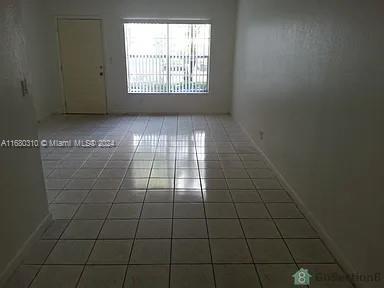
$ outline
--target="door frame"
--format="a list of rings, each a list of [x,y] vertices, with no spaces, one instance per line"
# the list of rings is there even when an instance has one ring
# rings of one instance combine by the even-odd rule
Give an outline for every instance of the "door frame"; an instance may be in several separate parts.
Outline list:
[[[105,110],[103,114],[97,113],[93,113],[96,115],[105,115],[109,114],[108,104],[107,85],[107,81],[108,69],[106,65],[106,60],[104,34],[104,25],[103,20],[101,16],[87,15],[83,16],[73,15],[62,15],[58,16],[55,16],[56,38],[57,55],[58,61],[59,87],[59,91],[60,97],[62,101],[63,109],[64,114],[70,114],[67,111],[67,101],[64,90],[64,80],[62,68],[61,51],[59,29],[59,20],[96,20],[100,21],[101,43],[103,67],[104,77]],[[92,113],[88,113],[86,114],[92,115]],[[77,113],[70,113],[75,115]]]

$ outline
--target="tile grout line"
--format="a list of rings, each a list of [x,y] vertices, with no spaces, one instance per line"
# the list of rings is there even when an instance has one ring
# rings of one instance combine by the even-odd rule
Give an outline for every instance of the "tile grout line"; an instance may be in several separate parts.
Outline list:
[[[268,216],[269,214],[271,220],[273,221],[274,225],[278,232],[282,241],[284,242],[284,244],[288,251],[293,261],[297,268],[298,270],[298,264],[295,259],[284,238],[273,217],[264,201],[263,201],[259,192],[257,188],[255,187],[257,192],[259,196],[262,201],[261,203],[268,213]],[[263,286],[261,282],[261,280],[257,267],[257,265],[254,260],[254,263],[255,269],[259,276],[261,285]],[[237,211],[236,205],[235,208]],[[257,185],[252,184],[255,186],[256,186]],[[247,242],[248,244],[248,241]],[[252,256],[252,253],[251,254]]]
[[[142,213],[146,196],[150,178],[148,178],[144,195],[138,219],[135,231],[133,238],[131,247],[124,275],[122,285],[123,288],[127,279],[127,277],[128,271],[134,247],[134,245],[136,241],[136,237],[139,226]],[[149,119],[148,117],[146,124],[146,125],[142,133],[139,141],[137,145],[134,153],[132,157],[132,162],[139,147],[146,129],[147,129],[149,123]],[[139,117],[137,116],[135,122]],[[152,164],[151,168],[152,170],[153,162]],[[149,175],[150,177],[151,172],[151,170]],[[129,168],[128,166],[127,173]],[[125,175],[126,176],[127,172]]]
[[[264,169],[257,166],[257,159],[251,154],[258,153],[253,151],[251,146],[238,132],[232,123],[228,121],[225,117],[216,117],[211,119],[204,115],[203,116],[203,124],[197,116],[189,115],[187,117],[176,116],[176,143],[175,143],[174,162],[175,167],[173,172],[172,211],[171,218],[157,218],[156,219],[171,219],[171,236],[165,239],[170,239],[169,286],[171,285],[171,274],[172,265],[184,265],[187,263],[172,263],[172,243],[176,238],[173,237],[175,205],[176,203],[196,203],[187,201],[186,202],[175,202],[176,186],[179,182],[177,177],[177,162],[179,158],[181,160],[194,160],[184,156],[178,157],[178,153],[192,153],[189,151],[191,147],[184,147],[182,145],[191,146],[196,150],[193,153],[197,157],[197,171],[200,185],[200,192],[202,196],[202,204],[204,209],[204,218],[208,235],[209,250],[210,249],[211,265],[213,272],[213,279],[216,285],[216,275],[215,275],[214,263],[213,264],[212,250],[209,236],[208,219],[206,214],[206,204],[210,203],[205,201],[203,190],[202,168],[206,169],[218,169],[224,173],[223,167],[229,170],[241,169],[249,176],[243,179],[250,179],[253,188],[260,198],[260,201],[234,201],[236,195],[232,193],[233,190],[243,190],[246,187],[244,185],[238,186],[243,182],[236,186],[236,181],[231,183],[231,179],[242,179],[245,174],[239,174],[240,171],[228,171],[229,174],[219,178],[228,186],[225,188],[229,195],[231,202],[226,201],[226,199],[219,199],[224,200],[220,202],[213,201],[211,203],[231,203],[234,207],[236,212],[237,220],[242,230],[244,237],[230,239],[245,239],[247,244],[248,250],[253,260],[253,265],[262,286],[259,270],[257,264],[292,264],[298,267],[298,264],[293,256],[292,251],[290,251],[287,242],[291,239],[319,239],[335,261],[331,262],[321,262],[321,264],[335,264],[341,267],[320,237],[284,237],[277,224],[281,219],[293,220],[293,219],[304,219],[306,221],[308,220],[305,217],[272,217],[272,214],[275,214],[272,209],[274,205],[269,205],[273,203],[291,203],[301,212],[297,206],[297,203],[291,199],[292,201],[267,201],[262,198],[258,187],[263,187],[254,182],[255,179],[276,179],[276,177],[251,177],[251,171],[249,169]],[[45,179],[68,179],[62,189],[58,189],[59,193],[52,199],[52,203],[49,204],[77,204],[78,205],[71,218],[65,219],[69,221],[63,225],[63,229],[57,239],[53,239],[55,243],[45,258],[44,263],[40,267],[33,279],[31,280],[30,285],[34,282],[36,277],[38,277],[41,269],[46,265],[45,262],[59,241],[64,239],[61,239],[71,223],[75,220],[75,216],[85,202],[86,199],[95,186],[100,176],[107,167],[111,159],[120,160],[118,158],[113,158],[114,152],[118,152],[118,148],[109,154],[109,157],[106,159],[105,158],[109,152],[98,151],[87,152],[88,154],[86,157],[81,159],[81,165],[75,168],[68,168],[62,167],[56,163],[54,168],[47,168],[48,171],[50,171]],[[149,153],[147,149],[152,145],[153,148],[154,141],[151,142],[151,139],[157,136],[157,142],[149,171],[143,202],[118,202],[118,203],[141,203],[140,214],[138,218],[128,218],[137,220],[137,224],[133,238],[131,250],[129,251],[129,260],[124,274],[123,284],[124,286],[134,245],[145,203],[170,203],[165,201],[146,202],[146,198],[151,190],[150,182],[155,163],[160,137],[159,134],[158,122],[152,120],[158,120],[154,117],[145,117],[141,118],[136,116],[135,120],[129,122],[129,127],[123,135],[127,136],[129,129],[134,126],[135,127],[134,131],[142,133],[134,152],[124,149],[124,153],[130,154],[131,157],[129,160],[131,164],[135,156],[138,155],[136,159],[142,161],[150,159],[142,153]],[[239,212],[243,212],[241,210],[238,210],[237,205],[241,208],[241,203],[257,203],[260,204],[260,208],[264,207],[269,218],[247,217],[247,219],[271,219],[273,226],[279,234],[275,236],[280,238],[269,238],[269,237],[250,238],[245,236],[245,231],[242,222],[239,217]],[[65,191],[70,191],[64,187],[68,186],[72,179],[87,179],[87,178],[73,178],[80,169],[100,169],[96,167],[86,167],[86,161],[105,161],[103,168],[102,167],[97,177],[95,177],[95,181],[89,189],[83,189],[88,190],[85,196],[81,202],[71,203],[62,201],[62,202],[56,203],[60,195],[64,196]],[[270,263],[271,262],[263,263],[263,262],[255,263],[248,241],[252,239],[279,239],[284,242],[285,247],[288,250],[293,262],[276,263],[278,262]],[[111,123],[104,119],[101,123],[100,122],[96,126],[92,126],[97,128],[90,128],[91,124],[85,124],[80,127],[75,127],[74,123],[66,124],[59,127],[65,127],[55,134],[57,134],[57,137],[64,137],[65,133],[79,136],[79,137],[84,138],[82,135],[87,127],[93,130],[85,135],[97,137],[98,136],[103,137],[104,140],[107,136],[122,135],[115,129],[122,128],[121,126],[126,123],[126,121],[121,120],[116,123],[116,121]],[[51,161],[50,158],[61,157],[57,162],[64,161],[65,160],[77,162],[77,153],[81,156],[81,153],[78,150],[72,149],[71,152],[64,153],[52,149],[46,152],[44,151],[48,162],[47,165],[51,165],[54,160]],[[201,150],[201,153],[212,154],[212,157],[207,157],[206,160],[199,161],[199,155],[200,150],[197,148],[200,147],[196,141],[195,129],[205,131],[205,133],[209,133],[206,140],[206,149]],[[56,169],[73,169],[74,171],[71,177],[67,178],[47,177],[53,174]],[[99,236],[106,221],[108,221],[108,215],[104,217],[103,223],[100,228],[96,239],[86,239],[84,238],[78,240],[94,240],[91,250],[87,258],[89,259],[96,244],[96,241],[99,240]],[[123,181],[126,177],[130,167],[124,167],[124,176],[121,177],[121,181],[108,212],[110,212],[116,200],[118,192],[120,191]],[[92,265],[92,264],[87,263],[88,261],[85,264],[66,264],[70,266],[83,266],[77,282],[80,283],[86,265]],[[246,157],[238,159],[241,164],[245,165],[241,167],[235,163],[236,165],[233,165],[231,163],[232,160],[236,160],[231,154],[235,153],[238,157],[243,154]],[[165,160],[168,161],[169,156],[166,156],[165,153],[169,154],[169,151],[167,149],[161,149],[164,154],[159,157],[159,160]],[[183,138],[179,138],[179,142],[191,137],[192,132],[193,142],[184,143],[177,142],[179,136],[185,136]],[[209,164],[221,164],[218,167],[217,165],[207,165],[204,162],[211,160],[213,160],[218,163],[209,163]],[[183,164],[180,167],[185,167],[180,169],[194,168],[187,163]],[[162,126],[161,126],[160,131],[163,131],[162,129],[165,122],[166,123],[166,116],[163,116]],[[217,185],[213,182],[212,185],[213,189],[208,190],[223,190],[215,188]],[[197,265],[207,264],[207,263],[188,263],[189,265]],[[260,189],[268,191],[268,190],[282,190],[285,191],[284,187],[279,189]],[[193,177],[194,175],[188,172],[185,172],[192,177],[188,177],[192,179],[198,178],[197,177]],[[230,183],[233,187],[243,187],[238,189],[231,189],[229,188]],[[99,157],[96,157],[97,152],[107,154],[103,155],[100,155],[100,160]],[[319,262],[301,263],[301,264],[320,264]],[[102,264],[107,266],[116,266],[121,264]],[[181,182],[192,182],[187,177]],[[219,263],[219,264],[246,264],[246,263]],[[211,148],[211,144],[216,143],[217,145],[215,149]],[[140,179],[145,177],[132,177],[134,183],[135,179]],[[115,238],[114,240],[127,240],[127,238]],[[258,171],[254,171],[256,174],[252,174],[257,176],[266,174],[259,174]],[[143,238],[143,239],[164,239],[157,236],[157,238]],[[67,266],[65,264],[50,264],[51,266],[62,265]],[[235,219],[233,218],[212,218],[212,219]],[[119,144],[124,140],[123,136],[121,136]],[[79,220],[94,220],[89,218],[79,219]],[[235,148],[235,150],[232,148],[232,153],[228,144]],[[108,177],[103,179],[115,179],[115,177]],[[228,237],[218,238],[217,239],[229,239]],[[193,218],[177,218],[177,219],[193,219]],[[196,238],[181,238],[179,239],[196,239]],[[123,143],[131,146],[133,143]],[[247,160],[247,153],[251,159]],[[159,179],[168,177],[154,177]],[[113,218],[114,220],[127,218]],[[90,202],[86,204],[94,204],[94,202]],[[148,264],[136,264],[136,265],[148,265]],[[213,158],[215,153],[217,159]],[[168,130],[165,133],[170,134]],[[69,171],[63,171],[63,174]],[[116,179],[120,179],[120,177],[116,177]],[[61,184],[59,180],[57,184]],[[49,239],[41,239],[41,240],[49,240]],[[157,168],[162,168],[162,165]],[[137,169],[142,168],[138,166]],[[71,199],[66,197],[64,199]],[[311,223],[309,223],[313,230]],[[74,157],[72,160],[71,155]],[[266,169],[269,169],[268,165]],[[58,173],[60,177],[60,171]],[[55,184],[54,180],[52,184]],[[264,184],[261,181],[260,184]],[[252,189],[249,186],[248,189]],[[105,190],[109,190],[110,187]],[[132,190],[132,188],[126,190]],[[190,190],[185,188],[184,190]],[[157,189],[160,190],[165,188]],[[145,128],[143,128],[145,123]],[[213,177],[210,178],[217,179]],[[206,187],[211,187],[210,185]],[[268,207],[271,206],[271,209]]]
[[[256,193],[258,194],[261,200],[260,204],[261,203],[268,213],[272,222],[273,222],[274,226],[277,230],[279,234],[280,238],[271,238],[274,239],[281,239],[288,250],[290,255],[296,266],[298,269],[298,266],[295,259],[286,242],[281,232],[276,223],[276,222],[272,216],[265,202],[261,196],[259,189],[254,183],[252,178],[251,178],[247,169],[246,170],[246,171],[250,178],[255,188]],[[271,177],[268,179],[275,179],[278,181],[277,177]],[[261,264],[259,263],[256,264],[255,261],[254,261],[256,269],[257,271],[257,264]],[[252,239],[265,239],[263,238],[249,238]],[[263,189],[266,190],[275,190],[273,189]],[[278,218],[281,219],[287,219],[287,218]],[[272,202],[268,202],[266,203],[271,203]],[[280,203],[282,202],[278,202],[276,203]],[[237,209],[235,205],[236,211]],[[288,219],[292,219],[293,218],[289,218]],[[297,219],[301,219],[303,218],[299,218]],[[260,277],[260,281],[261,283],[261,279]],[[292,202],[287,202],[290,203]]]
[[[261,276],[256,266],[255,260],[247,237],[246,236],[242,222],[240,219],[239,213],[234,201],[233,202],[233,197],[232,193],[229,193],[232,200],[232,205],[233,205],[236,212],[237,218],[237,220],[240,225],[242,232],[244,236],[244,239],[248,249],[248,253],[250,254],[253,264],[252,262],[253,269],[256,273],[258,280],[258,282],[261,288],[264,287],[263,282],[262,284]],[[222,125],[226,134],[229,138],[230,140],[231,145],[232,143],[231,138],[230,138],[226,129],[224,126],[225,125]],[[225,178],[228,188],[229,188],[228,181],[227,183],[227,178]],[[222,124],[221,120],[220,123]],[[236,154],[238,155],[237,151]],[[258,194],[257,190],[256,191]]]
[[[173,236],[174,216],[175,196],[176,184],[177,158],[178,148],[177,143],[179,127],[178,120],[179,122],[179,117],[177,114],[176,119],[176,133],[175,137],[176,145],[174,161],[173,174],[173,179],[172,200],[171,222],[170,249],[170,256],[168,268],[169,269],[168,274],[168,287],[171,287],[172,267],[173,263],[172,262],[172,258],[173,240]]]
[[[95,239],[94,240],[92,247],[89,254],[88,255],[87,260],[86,260],[82,270],[78,278],[75,286],[77,287],[79,286],[86,267],[94,250],[98,240],[101,232],[108,218],[108,216],[110,212],[112,209],[115,198],[116,199],[120,186],[121,188],[122,182],[123,181],[121,181],[113,200],[112,201],[104,220],[100,220],[102,221],[102,224]],[[108,161],[106,161],[104,168],[101,169],[103,170],[107,164]],[[93,186],[96,184],[97,180],[96,180]],[[102,172],[101,171],[99,175],[101,175]],[[120,144],[121,140],[119,143]],[[92,189],[91,187],[91,189],[90,192]]]
[[[92,189],[92,186],[91,189],[85,189],[83,190],[88,190],[88,194],[84,197],[82,201],[76,203],[78,206],[76,210],[74,212],[72,216],[68,221],[63,230],[60,234],[58,239],[56,239],[56,244],[60,241],[62,236],[65,232],[68,227],[73,220],[75,216],[84,202],[85,200],[88,196]],[[75,171],[72,175],[70,179],[79,171],[86,161],[90,158],[91,154],[95,152],[95,151],[94,147],[92,151],[88,153],[89,155],[85,158],[82,159],[82,163],[79,167],[74,169]],[[69,158],[70,154],[75,152],[74,148],[72,148],[67,154],[65,158],[64,159]],[[52,249],[46,258],[44,262],[46,261],[49,256],[49,254],[53,251],[53,247]],[[62,188],[60,194],[66,190]],[[57,165],[55,169],[67,169],[65,168],[57,168]],[[66,219],[54,219],[57,220],[68,220]],[[31,286],[32,284],[33,280],[30,284]],[[77,190],[81,190],[83,189],[79,189]],[[76,160],[76,159],[77,158],[73,159]],[[70,203],[73,204],[75,204],[74,203]],[[55,264],[50,264],[53,265]],[[80,263],[79,266],[81,265]],[[37,276],[38,272],[36,275]]]
[[[202,199],[202,204],[204,212],[205,219],[205,223],[206,227],[208,245],[210,253],[211,265],[210,264],[212,271],[213,275],[214,287],[217,287],[217,284],[215,270],[213,259],[211,244],[208,226],[208,220],[206,212],[203,189],[201,178],[200,168],[198,158],[196,146],[196,141],[194,141],[195,144],[194,149],[195,147],[195,152],[197,164],[197,170],[198,168],[200,186]],[[204,122],[206,122],[206,118],[204,116]],[[192,120],[192,124],[193,126],[193,122]],[[194,128],[193,131],[194,133]]]
[[[80,202],[70,218],[66,219],[55,219],[51,222],[58,220],[68,220],[68,223],[66,223],[65,227],[61,232],[58,238],[52,240],[55,240],[55,243],[49,252],[40,266],[38,270],[38,271],[29,284],[28,287],[31,287],[33,283],[36,279],[40,273],[43,268],[43,267],[47,265],[46,262],[53,251],[54,250],[61,239],[61,238],[72,221],[80,208],[82,203],[84,202],[86,198],[89,194],[91,190],[92,189],[86,189],[84,190],[88,190],[87,196],[85,196],[81,202]],[[50,227],[51,226],[47,227],[42,235],[42,238],[44,234]],[[90,156],[89,154],[88,157],[83,161],[83,165]],[[65,190],[63,186],[63,190],[62,188],[61,191]],[[78,170],[79,170],[81,166],[77,169]],[[69,183],[68,181],[66,185]]]
[[[308,220],[305,216],[296,202],[288,192],[287,194],[291,201],[289,202],[266,202],[263,200],[264,205],[270,215],[273,222],[290,254],[294,261],[297,268],[299,268],[299,264],[309,264],[307,263],[297,263],[290,249],[287,244],[286,239],[318,239],[322,244],[333,259],[333,262],[325,263],[316,263],[319,264],[336,264],[341,270],[344,274],[348,274],[346,272],[340,264],[338,260],[335,258],[333,254],[320,236],[319,234],[317,238],[291,238],[283,237],[281,232],[276,223],[275,219],[304,219],[314,231],[318,234],[316,230],[313,226]],[[267,205],[265,205],[269,203],[292,203],[296,208],[301,213],[303,217],[299,218],[272,218],[272,216]],[[261,189],[264,190],[282,190],[286,192],[286,188],[281,182],[279,178],[275,174],[275,178],[279,183],[282,189]],[[252,139],[250,139],[253,146],[255,146],[259,154],[260,152],[259,147],[254,143]],[[347,282],[356,288],[356,283],[349,281]],[[262,154],[262,162],[266,162]],[[239,127],[240,130],[243,131],[243,127]],[[273,171],[268,165],[267,168]],[[249,138],[248,134],[246,134],[246,137]],[[261,197],[259,190],[258,192]],[[311,264],[316,264],[315,262]]]

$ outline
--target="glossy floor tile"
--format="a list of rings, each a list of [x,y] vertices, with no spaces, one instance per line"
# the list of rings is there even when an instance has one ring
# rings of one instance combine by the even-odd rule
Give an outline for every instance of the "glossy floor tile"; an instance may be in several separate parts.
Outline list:
[[[293,286],[292,274],[302,267],[313,273],[312,281],[316,282],[316,273],[343,273],[328,250],[251,141],[229,116],[61,116],[54,117],[40,125],[40,138],[49,140],[94,141],[99,145],[40,148],[47,190],[47,197],[54,220],[9,281],[6,287],[109,287],[150,288],[215,287],[219,288],[242,287],[284,288]],[[348,282],[332,283],[314,283],[314,287],[352,287]]]

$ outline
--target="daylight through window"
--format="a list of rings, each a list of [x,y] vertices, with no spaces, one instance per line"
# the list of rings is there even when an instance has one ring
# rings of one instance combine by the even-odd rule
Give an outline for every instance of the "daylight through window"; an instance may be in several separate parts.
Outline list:
[[[128,93],[207,93],[209,89],[210,39],[211,24],[205,24],[153,23],[124,23]]]

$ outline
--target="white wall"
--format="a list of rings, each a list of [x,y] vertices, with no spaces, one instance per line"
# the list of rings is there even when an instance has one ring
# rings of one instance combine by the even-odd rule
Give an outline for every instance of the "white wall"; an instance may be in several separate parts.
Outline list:
[[[23,21],[25,29],[28,66],[30,72],[28,76],[30,79],[30,91],[34,101],[34,105],[36,112],[36,116],[37,120],[41,120],[52,114],[63,112],[63,102],[59,94],[59,82],[57,76],[58,67],[56,49],[55,45],[52,45],[56,38],[51,32],[56,30],[50,21],[48,14],[46,0],[24,0],[22,11]]]
[[[38,149],[24,148],[15,149],[0,147],[0,234],[0,286],[4,276],[11,270],[12,261],[28,242],[42,223],[49,218],[48,208],[39,153]],[[28,72],[27,57],[25,51],[25,40],[22,23],[20,0],[5,0],[0,2],[0,118],[0,139],[37,139],[37,131],[32,96],[23,97],[21,94],[20,81]]]
[[[49,0],[51,20],[54,24],[54,16],[95,16],[103,20],[106,67],[106,76],[108,111],[112,113],[141,112],[152,113],[156,112],[181,113],[201,112],[216,113],[229,113],[231,104],[234,38],[236,9],[236,0],[116,0],[105,1],[101,0]],[[168,95],[151,96],[147,95],[133,96],[127,94],[124,50],[123,27],[123,18],[207,18],[212,20],[212,41],[210,91],[209,95],[180,95],[176,96]]]
[[[384,87],[384,33],[384,2],[380,0],[361,1],[357,0],[324,1],[306,0],[240,0],[239,6],[235,66],[233,109],[234,116],[246,129],[293,188],[306,207],[334,242],[336,248],[356,272],[365,273],[383,272],[384,240],[383,147],[384,99],[383,95]],[[382,287],[382,283],[366,283],[366,287]],[[259,131],[264,131],[264,140],[260,140]]]

